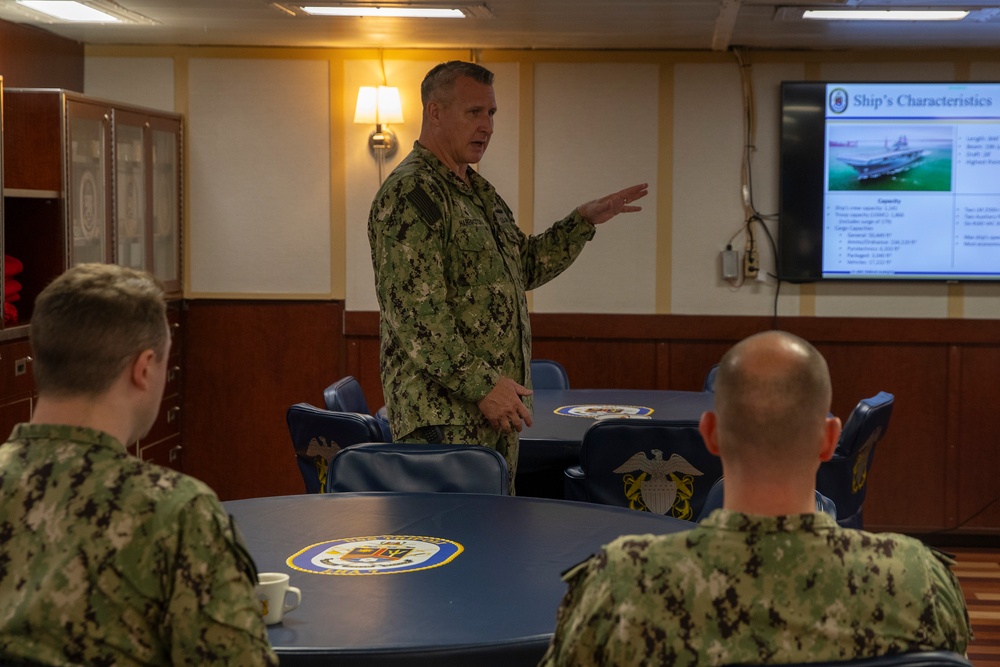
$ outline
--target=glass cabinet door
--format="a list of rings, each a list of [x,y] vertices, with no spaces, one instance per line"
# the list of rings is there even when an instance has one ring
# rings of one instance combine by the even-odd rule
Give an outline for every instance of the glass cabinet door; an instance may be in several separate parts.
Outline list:
[[[115,110],[115,208],[116,260],[119,265],[141,270],[148,270],[147,255],[147,196],[145,130],[147,124],[143,116],[125,113]]]
[[[69,264],[74,265],[86,262],[111,262],[111,255],[108,234],[108,145],[109,111],[102,106],[67,100],[68,148],[70,155],[70,181],[66,186],[72,229],[69,253]]]
[[[153,253],[153,273],[163,284],[168,293],[180,291],[180,248],[179,237],[181,221],[180,212],[180,122],[169,119],[152,119],[152,161],[153,175],[152,179],[153,197],[152,215]]]

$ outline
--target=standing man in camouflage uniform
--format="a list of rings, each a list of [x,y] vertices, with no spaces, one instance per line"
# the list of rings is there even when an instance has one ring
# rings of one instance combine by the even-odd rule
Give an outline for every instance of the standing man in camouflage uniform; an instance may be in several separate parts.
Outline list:
[[[158,413],[166,379],[170,339],[162,291],[149,275],[115,265],[78,265],[51,283],[37,298],[30,328],[38,400],[31,423],[16,426],[9,441],[0,447],[0,657],[46,665],[187,665],[248,666],[277,665],[252,591],[257,578],[254,564],[212,491],[201,482],[171,470],[139,461],[127,453],[126,446],[147,434]]]
[[[551,281],[572,263],[600,224],[620,213],[642,210],[631,203],[647,194],[647,184],[636,185],[582,205],[540,235],[528,237],[516,226],[512,212],[490,184],[469,166],[480,162],[491,139],[496,105],[491,71],[470,62],[452,61],[436,66],[426,76],[421,87],[423,110],[421,134],[412,151],[388,177],[372,203],[368,231],[380,308],[381,374],[391,426],[397,440],[428,443],[463,443],[489,446],[504,454],[510,469],[512,491],[518,451],[518,432],[531,422],[530,384],[531,332],[525,292]]]
[[[774,330],[742,340],[723,357],[715,382],[715,411],[703,414],[700,429],[709,450],[722,458],[725,480],[724,505],[691,531],[660,536],[623,536],[565,575],[570,587],[558,613],[556,634],[541,665],[592,666],[771,664],[859,659],[893,653],[936,650],[964,653],[972,634],[963,595],[948,559],[911,538],[894,534],[875,534],[840,528],[830,516],[815,511],[814,482],[819,463],[832,457],[840,431],[840,420],[827,417],[831,402],[831,384],[825,360],[807,341]]]

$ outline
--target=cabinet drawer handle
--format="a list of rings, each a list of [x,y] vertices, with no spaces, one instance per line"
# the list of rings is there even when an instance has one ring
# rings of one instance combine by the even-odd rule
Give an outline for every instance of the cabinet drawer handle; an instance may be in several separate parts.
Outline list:
[[[172,366],[168,371],[168,381],[170,382],[174,381],[180,371],[181,370],[179,366]]]
[[[178,405],[169,409],[167,413],[167,423],[173,423],[176,419],[181,409]]]
[[[183,449],[181,445],[178,445],[170,449],[168,457],[170,463],[176,463]]]

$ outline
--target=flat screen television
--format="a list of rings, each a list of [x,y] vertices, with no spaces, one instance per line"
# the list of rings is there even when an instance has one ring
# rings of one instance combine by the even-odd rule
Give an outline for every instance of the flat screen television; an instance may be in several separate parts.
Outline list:
[[[778,274],[788,281],[847,280],[1000,281],[1000,83],[906,83],[784,82],[781,86],[781,112]]]

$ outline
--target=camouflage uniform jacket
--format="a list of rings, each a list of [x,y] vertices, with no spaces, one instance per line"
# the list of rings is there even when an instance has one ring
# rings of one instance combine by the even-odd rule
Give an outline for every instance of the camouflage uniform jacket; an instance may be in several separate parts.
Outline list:
[[[257,571],[214,493],[201,482],[171,470],[143,462],[129,455],[123,445],[106,433],[68,426],[19,424],[0,450],[0,656],[32,660],[46,665],[236,665],[277,665],[252,591]]]
[[[941,649],[964,653],[971,633],[964,597],[946,557],[903,535],[870,533],[840,528],[833,519],[823,513],[774,517],[754,516],[718,509],[696,528],[683,533],[619,537],[596,555],[563,575],[570,585],[558,614],[556,634],[541,665],[605,666],[767,664],[847,660],[900,652]]]
[[[467,186],[431,152],[415,142],[414,149],[388,177],[372,203],[368,231],[380,308],[381,374],[393,434],[403,436],[422,426],[445,424],[479,425],[486,440],[497,438],[476,404],[495,386],[501,374],[527,385],[531,350],[531,331],[525,291],[543,285],[569,267],[596,230],[575,211],[538,236],[527,236],[516,226],[512,211],[486,180],[469,167]]]

